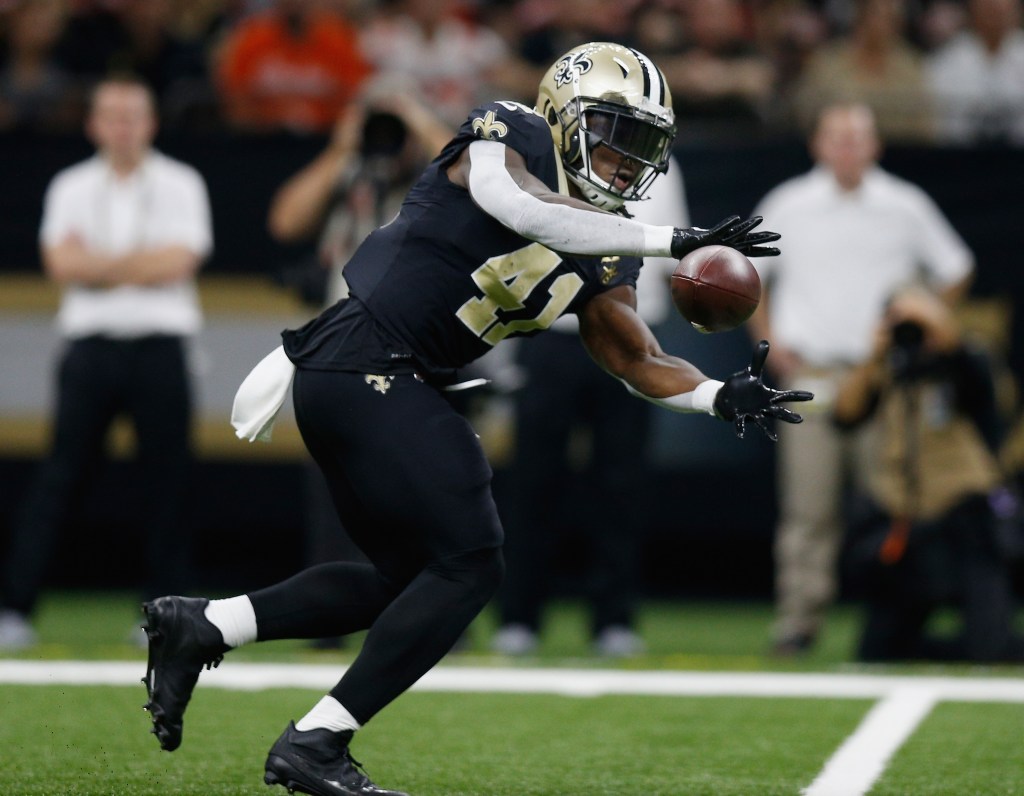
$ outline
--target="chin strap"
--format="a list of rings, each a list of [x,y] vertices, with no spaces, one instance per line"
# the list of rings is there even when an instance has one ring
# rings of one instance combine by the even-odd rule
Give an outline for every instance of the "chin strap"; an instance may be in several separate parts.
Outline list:
[[[624,209],[624,200],[600,189],[584,177],[577,171],[567,171],[567,175],[580,190],[587,202],[600,209],[619,214],[628,218],[632,217],[619,212]]]

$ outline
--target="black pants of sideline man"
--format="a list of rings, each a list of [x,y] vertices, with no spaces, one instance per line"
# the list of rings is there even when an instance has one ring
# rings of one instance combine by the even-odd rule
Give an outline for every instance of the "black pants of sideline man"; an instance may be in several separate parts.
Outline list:
[[[182,338],[169,336],[150,336],[126,341],[93,336],[69,342],[59,366],[56,408],[50,451],[37,474],[13,530],[11,548],[3,566],[3,606],[28,614],[33,610],[63,525],[80,489],[85,485],[100,453],[109,427],[117,414],[126,413],[133,421],[137,442],[138,475],[143,486],[138,547],[145,551],[147,579],[144,589],[144,598],[183,592],[187,579],[188,543],[181,517],[190,463],[189,442],[191,399]]]
[[[636,588],[644,489],[647,472],[644,455],[650,405],[629,395],[623,385],[607,374],[590,358],[577,334],[550,332],[521,342],[519,361],[527,376],[527,386],[516,394],[516,448],[510,504],[502,507],[508,518],[508,535],[505,549],[508,571],[500,597],[501,622],[539,629],[543,606],[551,590],[554,551],[562,528],[575,523],[585,529],[585,545],[578,557],[586,563],[585,595],[592,613],[590,630],[595,636],[611,625],[633,626]],[[569,449],[573,430],[589,430],[590,454],[583,470],[585,489],[576,501],[568,500],[572,466]]]

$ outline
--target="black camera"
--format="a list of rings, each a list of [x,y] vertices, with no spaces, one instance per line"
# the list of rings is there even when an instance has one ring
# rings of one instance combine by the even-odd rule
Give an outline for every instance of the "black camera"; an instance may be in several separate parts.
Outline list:
[[[894,325],[891,330],[892,342],[890,352],[890,362],[894,375],[898,379],[909,379],[921,374],[922,352],[924,346],[925,332],[923,327],[917,322],[910,320],[905,320]]]
[[[370,111],[367,115],[363,126],[361,148],[360,154],[365,158],[397,156],[404,148],[408,133],[405,124],[397,115],[382,111]]]
[[[892,329],[892,341],[893,347],[909,352],[916,352],[920,350],[923,345],[925,335],[923,327],[915,321],[905,320],[894,325]]]

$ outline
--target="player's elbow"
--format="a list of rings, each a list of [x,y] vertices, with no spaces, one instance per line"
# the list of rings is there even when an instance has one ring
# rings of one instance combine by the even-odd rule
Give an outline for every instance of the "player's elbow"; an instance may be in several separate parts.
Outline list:
[[[552,219],[562,212],[562,208],[554,203],[546,202],[542,199],[524,192],[515,206],[515,214],[510,227],[519,235],[557,250],[569,244],[567,237],[562,233],[563,229],[557,223],[552,225]]]
[[[474,181],[470,186],[470,196],[481,210],[515,233],[533,241],[534,224],[530,212],[531,197],[517,188],[510,190],[503,186]]]

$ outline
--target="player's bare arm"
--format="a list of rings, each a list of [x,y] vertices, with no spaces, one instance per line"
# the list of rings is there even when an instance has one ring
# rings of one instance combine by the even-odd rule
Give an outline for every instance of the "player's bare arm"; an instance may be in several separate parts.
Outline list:
[[[579,316],[581,338],[592,358],[607,372],[622,380],[637,392],[653,398],[665,398],[683,393],[689,393],[710,379],[689,362],[665,353],[648,327],[635,311],[636,302],[634,288],[627,286],[620,286],[600,294],[586,304]]]
[[[810,392],[795,390],[779,391],[763,384],[763,368],[770,347],[765,340],[758,344],[749,367],[732,375],[723,382],[709,378],[690,363],[662,351],[650,330],[635,313],[635,292],[631,287],[623,286],[601,293],[588,303],[580,314],[581,338],[594,360],[611,374],[621,379],[634,394],[673,411],[710,413],[734,423],[737,435],[744,436],[747,422],[754,422],[772,441],[777,437],[767,424],[769,418],[791,423],[802,423],[802,416],[784,407],[783,403],[809,401],[814,397]]]

